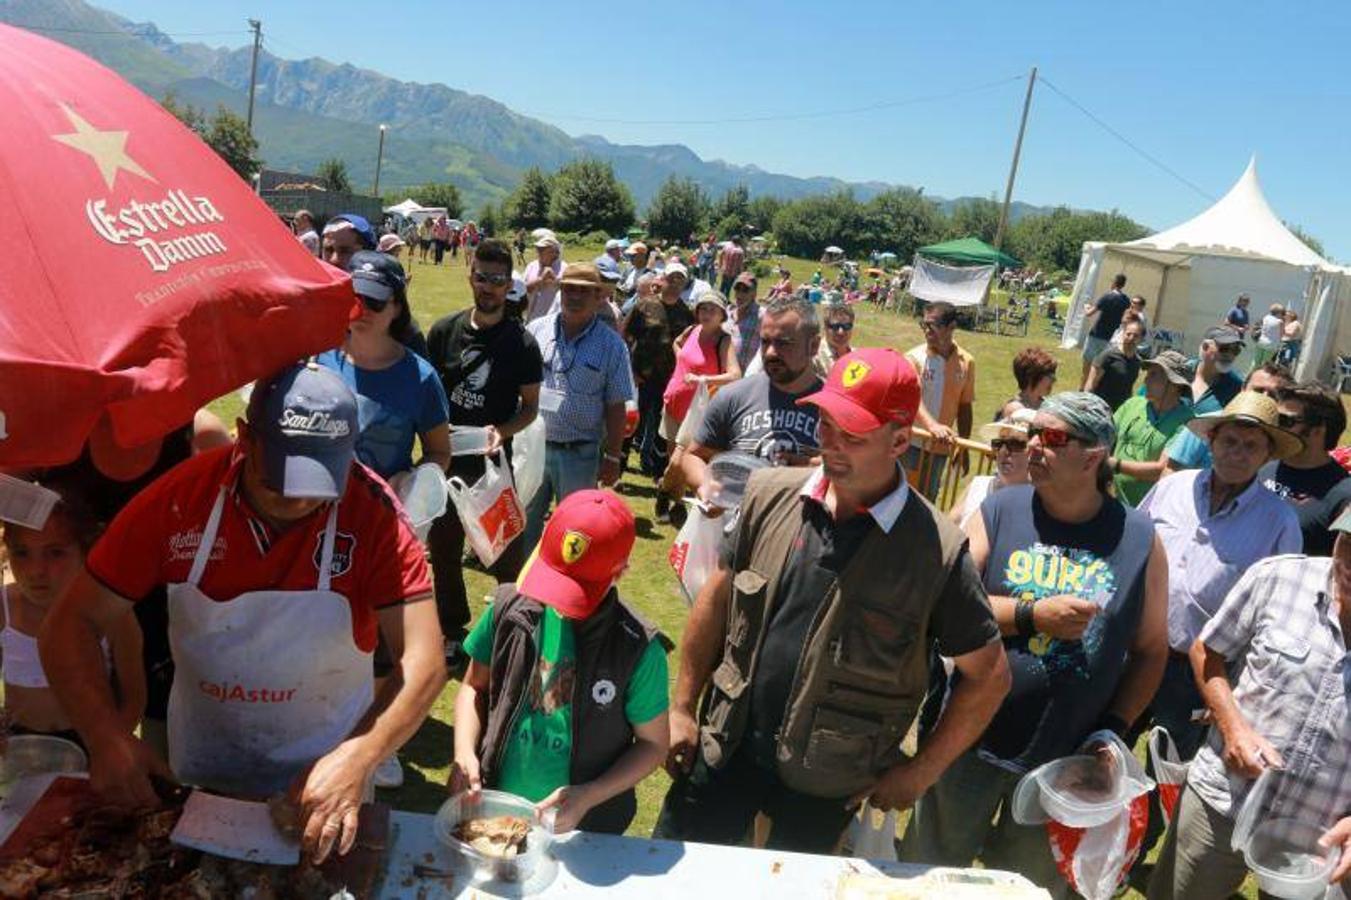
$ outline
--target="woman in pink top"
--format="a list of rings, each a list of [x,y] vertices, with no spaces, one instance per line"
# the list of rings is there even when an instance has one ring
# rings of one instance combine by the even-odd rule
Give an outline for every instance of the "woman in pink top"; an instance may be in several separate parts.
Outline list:
[[[661,491],[676,501],[684,494],[685,485],[680,463],[685,448],[677,444],[676,437],[693,401],[700,383],[707,384],[711,394],[723,385],[739,379],[742,373],[736,358],[732,337],[725,328],[729,315],[727,300],[720,293],[710,290],[698,296],[695,303],[696,326],[690,326],[675,340],[676,364],[663,396],[664,409],[661,434],[672,448],[668,465],[660,487]]]

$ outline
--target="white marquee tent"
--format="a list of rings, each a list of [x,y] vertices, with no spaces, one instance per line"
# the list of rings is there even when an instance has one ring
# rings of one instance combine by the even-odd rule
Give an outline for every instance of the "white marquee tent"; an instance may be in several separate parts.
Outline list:
[[[1294,307],[1306,325],[1305,344],[1295,375],[1301,378],[1326,377],[1331,370],[1337,348],[1351,348],[1351,271],[1328,263],[1293,234],[1270,207],[1258,182],[1255,157],[1228,193],[1207,210],[1182,224],[1139,240],[1118,244],[1085,242],[1065,329],[1063,347],[1082,343],[1085,305],[1105,292],[1116,273],[1127,275],[1126,293],[1145,296],[1153,325],[1179,334],[1183,350],[1193,353],[1206,329],[1220,323],[1240,292],[1250,295],[1255,322],[1272,302]]]

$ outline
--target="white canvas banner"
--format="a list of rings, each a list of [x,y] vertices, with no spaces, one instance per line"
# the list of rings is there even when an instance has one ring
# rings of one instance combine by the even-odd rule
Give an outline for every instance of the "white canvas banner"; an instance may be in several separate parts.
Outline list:
[[[948,266],[916,255],[909,291],[913,296],[929,302],[945,301],[956,306],[980,305],[983,301],[990,281],[995,271],[995,266],[957,267]]]

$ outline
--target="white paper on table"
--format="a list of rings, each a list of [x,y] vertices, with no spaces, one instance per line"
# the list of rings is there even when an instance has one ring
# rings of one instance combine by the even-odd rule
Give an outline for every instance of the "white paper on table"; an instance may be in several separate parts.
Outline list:
[[[170,836],[172,842],[216,855],[257,863],[276,865],[297,865],[300,858],[300,846],[298,841],[287,838],[278,831],[266,803],[243,801],[193,790],[186,801],[183,812]]]

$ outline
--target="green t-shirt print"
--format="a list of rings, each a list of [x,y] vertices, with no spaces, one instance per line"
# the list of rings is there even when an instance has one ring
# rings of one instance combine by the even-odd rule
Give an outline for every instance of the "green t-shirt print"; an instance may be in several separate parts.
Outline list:
[[[552,608],[546,606],[540,628],[540,656],[512,734],[503,754],[498,785],[488,785],[537,802],[570,782],[571,737],[571,702],[576,678],[575,641],[572,625]],[[668,672],[665,652],[658,641],[652,641],[643,653],[629,683],[625,699],[625,716],[633,726],[648,722],[668,709]],[[489,605],[466,638],[463,649],[475,662],[490,666],[493,641],[493,615]]]

